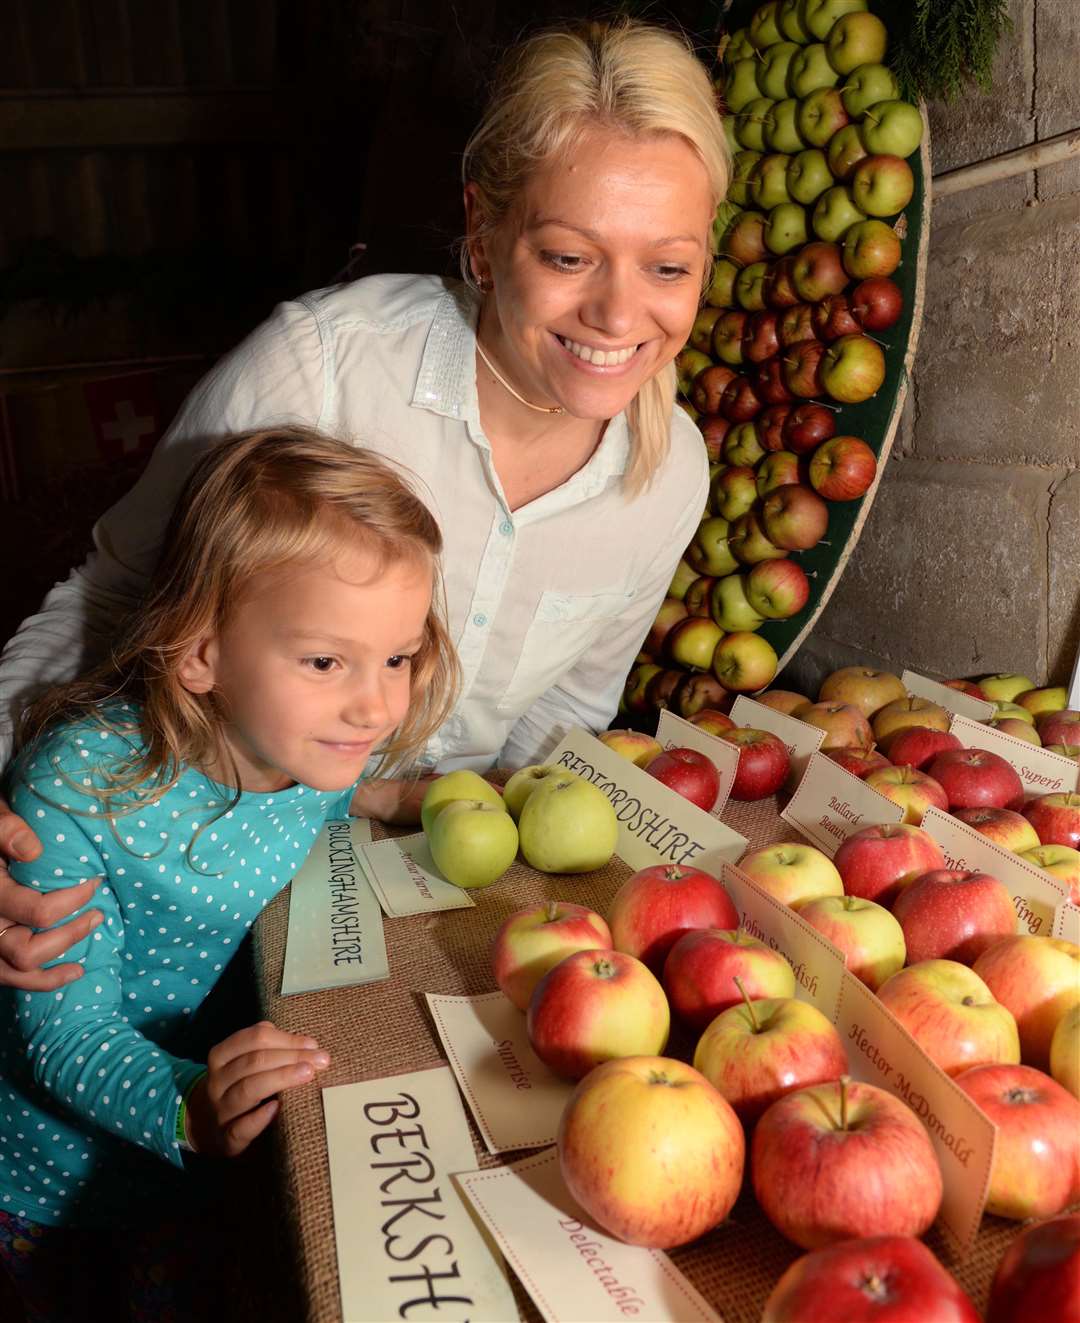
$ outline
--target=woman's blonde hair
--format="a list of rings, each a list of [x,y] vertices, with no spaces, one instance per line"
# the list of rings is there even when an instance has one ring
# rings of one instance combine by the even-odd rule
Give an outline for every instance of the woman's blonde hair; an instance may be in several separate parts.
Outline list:
[[[682,138],[703,161],[716,207],[725,195],[730,174],[730,159],[713,86],[705,69],[684,37],[664,29],[626,18],[605,22],[585,22],[542,32],[513,47],[499,66],[485,113],[465,147],[462,179],[478,188],[483,216],[469,242],[494,233],[511,213],[532,170],[569,147],[589,127],[608,126],[632,136],[671,134]],[[643,386],[626,410],[633,440],[632,462],[626,480],[630,495],[642,491],[667,455],[676,389],[675,369],[670,363]],[[468,243],[462,247],[462,271],[467,282],[475,285]],[[704,274],[707,288],[711,259]]]
[[[107,785],[95,788],[107,812],[123,811],[143,797],[156,797],[175,784],[185,765],[206,766],[226,754],[220,736],[223,714],[214,693],[191,693],[178,678],[182,661],[200,639],[220,631],[256,574],[332,558],[344,549],[359,550],[374,560],[377,573],[401,561],[431,566],[435,589],[420,648],[412,660],[410,706],[404,721],[384,747],[383,771],[407,761],[447,718],[456,694],[460,668],[444,622],[443,596],[438,560],[443,545],[437,521],[399,473],[380,457],[309,429],[293,427],[250,433],[227,440],[205,455],[191,474],[175,509],[149,592],[108,661],[86,677],[47,693],[27,710],[20,728],[20,744],[31,743],[60,721],[94,719],[110,727],[115,719],[114,700],[135,701],[142,744],[130,763],[109,773]]]

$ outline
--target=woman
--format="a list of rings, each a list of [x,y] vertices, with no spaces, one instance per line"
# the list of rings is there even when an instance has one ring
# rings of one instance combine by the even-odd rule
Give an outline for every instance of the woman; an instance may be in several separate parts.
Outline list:
[[[540,762],[571,726],[603,729],[615,712],[622,683],[706,502],[707,464],[700,436],[675,404],[673,359],[687,339],[709,272],[709,227],[728,180],[728,156],[710,80],[683,40],[660,29],[624,20],[541,33],[511,52],[498,75],[487,111],[464,153],[466,234],[462,285],[429,276],[377,276],[287,302],[209,374],[188,399],[135,488],[96,525],[94,553],[15,635],[0,666],[0,709],[13,718],[35,692],[84,668],[102,653],[119,618],[139,603],[179,489],[197,456],[224,435],[271,424],[302,423],[362,443],[419,474],[444,534],[448,616],[464,675],[463,698],[419,760],[425,772]],[[85,932],[31,933],[88,901],[83,893],[62,913],[13,885],[0,880],[0,985],[54,987],[82,973],[76,965],[37,970]],[[373,782],[365,809],[374,817],[415,820],[424,782]],[[0,818],[0,854],[30,858],[35,847],[31,824]]]

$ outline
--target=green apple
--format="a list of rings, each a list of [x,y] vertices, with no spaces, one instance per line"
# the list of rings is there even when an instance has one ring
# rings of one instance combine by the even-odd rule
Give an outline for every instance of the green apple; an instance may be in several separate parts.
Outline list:
[[[768,270],[768,262],[760,261],[750,264],[741,271],[735,281],[735,296],[740,307],[748,311],[762,311],[765,307],[763,292],[764,280]]]
[[[917,107],[903,100],[895,99],[875,103],[865,111],[860,127],[863,143],[868,153],[893,155],[906,158],[919,147],[923,134],[922,115]]]
[[[734,306],[734,282],[740,268],[729,258],[718,258],[714,263],[711,281],[706,296],[707,304],[722,309]]]
[[[911,168],[904,159],[894,156],[868,156],[857,165],[850,180],[852,195],[858,206],[868,215],[874,217],[895,216],[908,205],[914,193],[914,177]]]
[[[468,769],[460,769],[441,776],[430,785],[424,796],[421,807],[421,822],[424,832],[430,834],[433,823],[448,803],[458,800],[478,800],[505,810],[502,794],[497,789],[476,772]]]
[[[797,152],[805,145],[798,129],[797,118],[800,104],[796,98],[787,98],[776,102],[764,130],[765,144],[774,152],[792,153]]]
[[[736,124],[735,117],[730,114],[724,114],[721,121],[724,138],[728,148],[729,154],[733,156],[740,150],[741,146],[736,135]],[[718,92],[722,99],[722,89],[717,88]]]
[[[1050,1048],[1050,1073],[1053,1078],[1076,1097],[1080,1098],[1080,1004],[1065,1012],[1054,1031]]]
[[[768,47],[763,54],[757,64],[756,77],[760,95],[779,100],[786,96],[789,65],[801,48],[796,42],[780,41]]]
[[[812,38],[822,42],[826,40],[834,24],[847,13],[868,10],[868,0],[803,0],[800,15],[803,25]]]
[[[806,97],[816,90],[835,86],[840,76],[830,63],[826,48],[823,43],[815,43],[800,48],[797,54],[792,58],[789,70],[788,89],[791,94],[800,98]]]
[[[712,305],[707,305],[699,311],[692,325],[689,340],[690,345],[702,352],[707,353],[711,346],[712,329],[716,320],[721,314],[722,308]]]
[[[805,206],[813,204],[834,182],[824,151],[817,148],[811,148],[798,153],[789,163],[787,185],[792,199]]]
[[[1000,673],[982,677],[977,682],[985,697],[992,702],[1012,702],[1021,694],[1035,687],[1033,682],[1023,675],[1016,673]]]
[[[848,123],[849,117],[843,105],[841,94],[834,88],[820,88],[801,101],[798,114],[798,129],[806,144],[823,149],[835,132]]]
[[[683,395],[689,396],[693,382],[697,375],[712,365],[712,360],[705,354],[698,350],[691,348],[684,348],[677,356],[675,362],[678,388]]]
[[[837,131],[829,141],[826,148],[826,157],[829,169],[837,180],[844,181],[851,176],[859,162],[870,154],[863,142],[860,126],[856,124],[848,124]]]
[[[567,779],[575,775],[564,768],[548,764],[538,764],[521,768],[510,777],[503,789],[503,802],[506,809],[517,822],[525,802],[537,787],[549,779]]]
[[[746,596],[744,575],[732,573],[717,580],[710,592],[710,614],[717,625],[727,633],[739,631],[754,631],[764,622],[764,618],[752,606]]]
[[[878,903],[851,895],[825,895],[794,903],[794,907],[802,917],[845,954],[847,969],[874,992],[889,977],[904,966],[906,953],[905,941],[902,926],[889,911]]]
[[[866,219],[865,215],[856,205],[849,190],[843,185],[835,185],[820,196],[814,208],[812,222],[814,233],[825,242],[839,242],[845,232],[853,225]]]
[[[851,74],[859,65],[881,63],[888,47],[888,34],[884,23],[874,15],[867,12],[854,12],[840,17],[831,29],[825,43],[830,61],[840,75]]]
[[[840,89],[844,106],[850,118],[859,120],[869,107],[878,102],[898,99],[899,87],[895,77],[887,66],[880,64],[863,64],[854,69],[845,80]]]
[[[758,162],[750,183],[752,198],[755,206],[767,212],[782,203],[791,201],[787,186],[788,157],[784,154],[776,153],[762,156]]]
[[[743,214],[742,208],[725,198],[718,205],[710,229],[710,250],[713,255],[725,251],[725,242],[728,234]]]
[[[746,105],[736,115],[736,135],[743,148],[761,152],[765,150],[764,130],[771,114],[774,103],[770,98],[759,97]]]
[[[513,864],[518,848],[518,831],[512,818],[503,808],[480,800],[459,799],[446,804],[436,818],[428,835],[428,844],[435,864],[446,879],[459,887],[469,889],[485,887],[497,880]]]
[[[680,559],[673,576],[666,595],[681,600],[685,597],[686,591],[692,583],[699,577],[699,573],[684,559]]]
[[[731,178],[727,192],[727,199],[741,207],[751,206],[750,182],[756,166],[762,158],[762,152],[750,150],[739,150],[733,157]]]
[[[693,566],[698,567],[700,575],[716,576],[731,573],[738,566],[729,547],[729,522],[720,516],[714,516],[701,521],[687,550]]]
[[[798,203],[788,202],[779,204],[770,211],[765,233],[765,242],[770,251],[778,255],[790,252],[804,244],[807,240],[806,211]]]
[[[737,30],[732,34],[724,50],[723,63],[729,67],[741,59],[748,58],[755,58],[755,48],[750,40],[749,29],[744,27]]]
[[[758,59],[740,59],[731,68],[724,85],[724,100],[730,112],[738,112],[751,102],[763,95],[758,85],[757,78]]]
[[[549,873],[576,873],[592,871],[606,865],[615,851],[618,837],[618,827],[614,808],[606,795],[589,781],[577,776],[570,782],[549,780],[527,798],[518,823],[522,856],[534,869]]]
[[[786,40],[796,42],[800,44],[807,44],[812,40],[812,36],[804,24],[801,16],[802,0],[780,0],[777,9],[777,26],[781,34]]]
[[[723,445],[723,455],[730,465],[741,467],[753,467],[765,454],[753,421],[743,421],[732,426],[727,432]],[[734,563],[731,568],[737,568]]]
[[[1014,701],[1037,717],[1041,715],[1064,710],[1068,705],[1068,689],[1064,686],[1052,686],[1024,691],[1015,696]]]
[[[769,0],[758,7],[753,14],[749,27],[749,36],[751,44],[760,51],[781,41],[782,36],[777,25],[777,16],[778,0]]]

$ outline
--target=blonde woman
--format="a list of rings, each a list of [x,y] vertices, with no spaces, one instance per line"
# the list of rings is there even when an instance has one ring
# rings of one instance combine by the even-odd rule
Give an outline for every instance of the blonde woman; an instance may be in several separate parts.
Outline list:
[[[421,768],[433,771],[540,762],[570,726],[604,729],[615,712],[622,683],[705,504],[708,465],[700,436],[675,404],[673,359],[687,338],[709,272],[709,224],[727,185],[728,157],[710,79],[682,39],[654,26],[619,20],[542,33],[510,52],[495,81],[488,109],[463,154],[466,238],[461,285],[430,276],[376,276],[288,302],[216,367],[189,398],[137,486],[96,526],[96,551],[9,643],[0,671],[0,707],[14,714],[41,684],[64,678],[101,650],[120,616],[139,602],[178,488],[195,457],[228,432],[299,421],[362,442],[417,472],[444,534],[449,625],[465,678],[457,709],[422,751]],[[65,949],[65,929],[38,935],[25,926],[57,921],[0,881],[0,980],[22,986],[79,976],[69,964],[41,973],[37,966]],[[388,819],[415,819],[424,782],[383,780],[369,786],[364,811]],[[28,826],[0,818],[0,853],[26,859],[35,846]]]

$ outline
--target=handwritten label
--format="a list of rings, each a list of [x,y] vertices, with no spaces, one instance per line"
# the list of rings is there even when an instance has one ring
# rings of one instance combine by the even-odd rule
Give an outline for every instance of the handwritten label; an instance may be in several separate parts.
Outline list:
[[[505,1322],[518,1314],[503,1266],[471,1216],[451,1178],[454,1173],[475,1168],[476,1159],[466,1119],[451,1072],[443,1067],[388,1078],[327,1088],[322,1091],[329,1162],[334,1227],[344,1323],[383,1323],[389,1319]]]
[[[979,723],[993,717],[995,710],[994,704],[905,669],[900,678],[909,694],[929,700],[952,714],[965,716]]]
[[[559,1119],[574,1086],[554,1076],[535,1055],[528,1040],[525,1017],[500,991],[473,997],[462,997],[427,994],[427,1002],[457,1082],[472,1112],[488,1151],[494,1154],[510,1150],[550,1146],[555,1140]]]
[[[289,916],[281,995],[382,981],[390,977],[380,906],[358,862],[357,850],[370,838],[370,824],[365,820],[352,819],[327,821],[290,886]]]
[[[441,876],[431,856],[425,835],[420,833],[411,836],[385,839],[366,846],[363,850],[373,888],[386,914],[391,917],[402,917],[422,913],[473,907],[474,902],[466,890],[454,885]]]
[[[1054,937],[1080,945],[1080,907],[1070,901],[1064,901],[1057,908],[1055,912],[1052,933]]]
[[[716,767],[719,774],[720,783],[717,797],[710,811],[712,815],[719,818],[727,804],[738,768],[739,754],[738,748],[703,730],[666,709],[660,713],[656,737],[665,750],[678,747],[690,748],[708,757]]]
[[[977,748],[995,753],[1008,761],[1018,773],[1028,794],[1039,795],[1074,792],[1077,788],[1079,768],[1076,761],[1003,732],[995,728],[971,721],[964,717],[954,717],[949,729],[967,747]]]
[[[722,1323],[720,1317],[662,1251],[627,1245],[595,1227],[564,1186],[554,1149],[506,1166],[458,1175],[457,1182],[496,1241],[547,1323],[622,1323],[626,1320],[664,1320],[670,1323]]]
[[[746,852],[747,839],[667,787],[581,729],[571,729],[547,762],[563,766],[592,782],[607,795],[614,808],[618,825],[618,855],[634,870],[657,863],[690,864],[718,874],[724,860],[734,862]]]
[[[825,736],[825,732],[805,722],[739,694],[732,705],[730,716],[738,726],[769,731],[779,737],[788,749],[791,760],[791,772],[787,784],[793,788],[804,775],[812,755],[819,750]]]
[[[1024,934],[1048,936],[1053,925],[1055,909],[1068,897],[1068,887],[1048,873],[995,842],[969,825],[935,807],[925,813],[921,826],[939,845],[949,868],[985,872],[1003,882],[1010,891],[1017,914],[1017,931]]]
[[[779,815],[831,857],[848,836],[868,826],[900,822],[905,814],[902,806],[891,801],[835,762],[819,752],[812,755],[806,772],[791,799]]]

